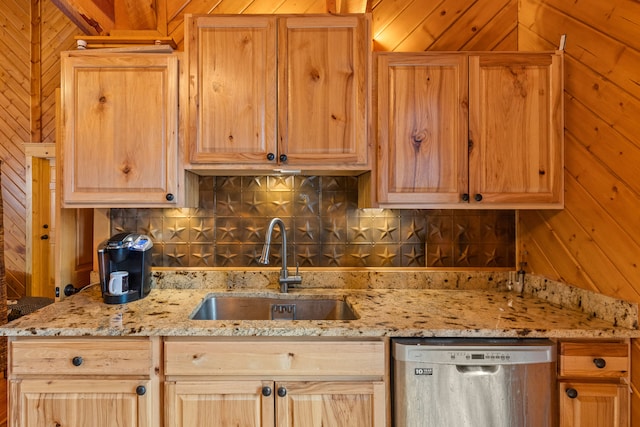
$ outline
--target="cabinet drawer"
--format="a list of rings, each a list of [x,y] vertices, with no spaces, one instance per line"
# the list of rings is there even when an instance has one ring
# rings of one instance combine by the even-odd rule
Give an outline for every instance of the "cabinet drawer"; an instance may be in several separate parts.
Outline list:
[[[11,341],[9,345],[11,371],[13,375],[37,374],[56,375],[150,375],[152,364],[152,355],[151,344],[150,340],[124,339],[99,339],[93,338],[89,340],[59,339],[36,339]]]
[[[337,341],[305,341],[301,342],[281,341],[236,341],[168,340],[164,343],[165,375],[231,375],[272,376],[313,376],[317,375],[382,377],[385,373],[385,356],[384,343],[380,341],[353,342]]]
[[[561,377],[585,377],[597,379],[600,378],[616,378],[625,377],[629,369],[629,348],[627,343],[615,342],[588,342],[584,343],[574,342],[562,342],[560,345],[559,372]]]

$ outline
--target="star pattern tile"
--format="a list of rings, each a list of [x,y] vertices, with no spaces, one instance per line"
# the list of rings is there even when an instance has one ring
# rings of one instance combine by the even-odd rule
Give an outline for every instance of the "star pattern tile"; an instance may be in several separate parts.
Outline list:
[[[303,237],[306,237],[311,240],[314,240],[313,228],[311,225],[309,220],[307,220],[304,224],[304,225],[297,228],[300,233],[301,233]]]
[[[361,238],[366,241],[368,240],[367,232],[370,230],[370,227],[365,227],[364,225],[360,224],[358,226],[354,226],[350,228],[354,231],[353,236],[353,240],[358,240],[356,239]]]
[[[395,232],[396,231],[398,227],[394,226],[391,225],[388,219],[387,219],[382,227],[379,227],[378,230],[380,233],[379,240],[381,240],[387,238],[393,238],[393,232]]]
[[[315,265],[314,259],[317,257],[317,254],[313,253],[309,247],[310,246],[306,245],[303,251],[299,252],[297,257],[301,260],[300,265],[303,266],[309,266],[314,267]]]
[[[173,249],[173,251],[166,253],[166,255],[169,259],[172,264],[172,265],[176,265],[183,266],[183,260],[187,255],[184,251],[180,251],[177,246]]]
[[[217,227],[218,233],[218,239],[221,240],[232,240],[236,239],[236,231],[239,229],[236,227],[228,221],[227,220],[223,226],[221,226]]]
[[[140,231],[144,234],[148,235],[152,240],[158,240],[161,232],[161,229],[157,228],[153,223],[154,222],[150,220],[146,222],[147,226],[141,227]]]
[[[209,236],[213,229],[213,227],[209,227],[204,224],[204,220],[200,220],[198,225],[194,226],[191,227],[194,232],[192,237],[196,240],[203,239],[209,239]]]
[[[298,201],[298,205],[300,206],[300,210],[302,214],[308,213],[309,214],[316,214],[316,207],[318,202],[313,200],[308,194],[300,194]]]
[[[323,254],[324,256],[328,261],[328,265],[341,266],[341,261],[344,255],[344,254],[339,252],[337,248],[334,246]]]
[[[362,248],[358,248],[357,252],[353,252],[349,255],[357,260],[356,265],[365,266],[367,266],[367,260],[371,255],[370,253],[366,252],[364,252]]]
[[[378,252],[377,255],[381,260],[382,267],[383,266],[389,266],[393,265],[393,262],[397,255],[394,253],[389,251],[388,247],[385,247],[383,251],[384,252]]]
[[[339,241],[342,237],[341,236],[341,229],[339,225],[338,224],[336,219],[333,219],[329,225],[325,227],[325,231],[326,231],[332,236]]]
[[[245,202],[245,203],[248,207],[248,212],[251,213],[259,213],[259,210],[261,206],[265,204],[265,202],[261,200],[258,199],[258,197],[257,193],[254,193],[251,200]]]
[[[424,227],[418,225],[415,218],[412,218],[412,220],[408,228],[407,233],[406,240],[410,240],[414,238],[419,239],[420,239],[420,235],[421,233],[424,229]]]
[[[169,240],[180,239],[182,238],[182,234],[187,228],[179,224],[179,221],[176,220],[173,225],[167,227],[168,234],[169,238]]]
[[[154,243],[153,266],[256,266],[266,227],[273,216],[282,217],[288,225],[290,250],[302,265],[318,267],[353,266],[431,267],[509,267],[516,264],[515,237],[515,211],[357,209],[357,179],[353,177],[303,176],[276,176],[200,177],[200,206],[191,208],[137,209],[114,208],[110,210],[111,234],[122,232],[136,232],[149,235]],[[279,263],[279,229],[275,229],[271,264]]]
[[[191,257],[195,259],[195,264],[197,265],[208,266],[206,267],[212,266],[213,253],[209,251],[203,247],[201,247],[196,250],[191,252]]]

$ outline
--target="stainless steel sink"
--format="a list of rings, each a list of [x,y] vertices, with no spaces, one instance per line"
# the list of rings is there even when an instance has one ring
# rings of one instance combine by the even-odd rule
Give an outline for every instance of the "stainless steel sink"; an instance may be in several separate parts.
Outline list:
[[[241,296],[206,296],[190,316],[194,320],[356,320],[358,316],[348,303],[342,299],[305,297],[299,298],[263,297]]]

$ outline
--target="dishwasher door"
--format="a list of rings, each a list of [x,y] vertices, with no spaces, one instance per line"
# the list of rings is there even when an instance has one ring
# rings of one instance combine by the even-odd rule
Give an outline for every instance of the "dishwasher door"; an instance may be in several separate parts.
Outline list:
[[[396,427],[551,427],[557,426],[557,395],[555,383],[556,361],[555,344],[547,340],[520,340],[500,339],[492,340],[460,339],[393,339],[394,418]]]

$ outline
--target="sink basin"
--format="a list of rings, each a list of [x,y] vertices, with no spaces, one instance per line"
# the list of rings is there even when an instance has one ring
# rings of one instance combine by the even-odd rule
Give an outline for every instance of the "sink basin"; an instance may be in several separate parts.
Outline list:
[[[347,302],[341,299],[327,298],[314,298],[310,297],[296,298],[237,296],[206,296],[190,316],[194,320],[354,320],[359,318]]]

